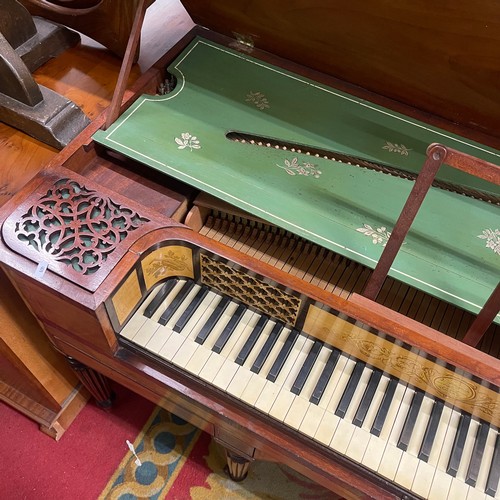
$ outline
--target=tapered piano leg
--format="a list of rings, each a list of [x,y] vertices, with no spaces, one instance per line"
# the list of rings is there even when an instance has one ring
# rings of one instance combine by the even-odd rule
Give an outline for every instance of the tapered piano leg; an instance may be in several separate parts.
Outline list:
[[[108,409],[111,408],[114,397],[114,393],[111,389],[107,378],[102,375],[98,372],[88,367],[84,364],[71,357],[67,356],[67,360],[81,382],[84,386],[95,399],[98,406],[104,409]]]
[[[226,469],[228,474],[233,481],[238,482],[243,481],[247,476],[250,463],[248,459],[238,455],[231,451],[225,448],[227,464]]]

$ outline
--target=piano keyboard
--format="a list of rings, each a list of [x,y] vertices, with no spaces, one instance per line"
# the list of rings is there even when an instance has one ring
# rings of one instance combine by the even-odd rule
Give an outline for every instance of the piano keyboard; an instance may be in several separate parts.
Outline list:
[[[348,298],[353,293],[361,293],[371,271],[362,265],[269,224],[252,220],[223,211],[214,209],[199,230],[201,234],[254,257],[316,286],[344,298]],[[469,313],[388,277],[376,301],[385,306],[455,338],[462,339],[475,316]],[[500,325],[492,324],[477,348],[494,357],[500,356]]]
[[[447,406],[441,401],[347,355],[333,347],[288,327],[189,280],[171,279],[156,287],[124,327],[120,335],[141,347],[324,445],[422,497],[443,500],[500,498],[500,441],[498,429],[459,410]]]

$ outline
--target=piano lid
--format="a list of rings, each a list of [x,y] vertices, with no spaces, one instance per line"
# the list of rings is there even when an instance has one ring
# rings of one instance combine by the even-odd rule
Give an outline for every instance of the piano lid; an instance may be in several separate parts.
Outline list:
[[[168,68],[177,78],[177,85],[173,92],[164,96],[142,96],[109,129],[95,133],[96,141],[218,197],[305,238],[371,267],[376,263],[413,184],[408,180],[292,150],[257,146],[230,140],[226,133],[237,130],[341,152],[417,172],[423,163],[428,143],[441,142],[462,151],[499,164],[499,152],[366,102],[204,39],[196,39]],[[432,188],[391,271],[392,276],[473,312],[477,312],[498,282],[498,251],[494,248],[498,235],[498,206],[454,193]],[[464,179],[458,171],[443,170],[443,177],[459,184],[466,184],[498,194],[498,187],[473,178]]]
[[[498,62],[500,58],[500,8],[495,0],[402,2],[395,0],[376,0],[369,2],[361,0],[340,1],[324,0],[275,0],[271,2],[263,0],[238,0],[230,2],[222,0],[181,0],[196,23],[215,31],[238,39],[250,49],[254,46],[412,107],[443,118],[450,122],[475,129],[500,139],[500,102],[498,98],[500,87]]]

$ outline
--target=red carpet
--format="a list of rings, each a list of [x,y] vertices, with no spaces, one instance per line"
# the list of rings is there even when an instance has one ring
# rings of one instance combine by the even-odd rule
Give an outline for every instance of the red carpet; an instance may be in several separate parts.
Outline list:
[[[37,424],[0,401],[0,436],[1,440],[0,463],[0,498],[12,500],[17,499],[85,500],[96,499],[104,488],[128,450],[125,440],[133,442],[154,408],[154,405],[124,388],[115,386],[117,400],[112,412],[105,412],[90,402],[86,405],[61,439],[57,442],[40,431]]]
[[[0,468],[0,499],[38,499],[64,500],[111,499],[129,500],[142,499],[197,500],[269,499],[276,500],[327,500],[339,498],[333,494],[282,465],[259,462],[252,465],[247,479],[241,483],[232,482],[224,472],[225,460],[221,449],[211,441],[210,437],[192,426],[120,386],[116,387],[117,400],[112,412],[105,412],[89,402],[58,442],[43,434],[35,423],[4,404],[0,402],[0,436],[2,440]],[[135,457],[128,449],[126,440],[132,442],[142,465],[135,464]]]

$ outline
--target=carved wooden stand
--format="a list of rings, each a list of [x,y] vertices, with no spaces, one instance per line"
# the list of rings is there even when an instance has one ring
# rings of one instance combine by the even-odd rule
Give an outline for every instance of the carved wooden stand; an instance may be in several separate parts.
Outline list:
[[[88,367],[82,363],[71,357],[67,356],[67,359],[71,367],[75,372],[77,376],[84,386],[95,399],[98,406],[106,410],[111,408],[114,398],[114,394],[109,385],[108,379],[96,371]]]
[[[249,467],[251,462],[247,459],[243,457],[238,455],[231,451],[225,448],[227,464],[225,470],[233,481],[238,482],[243,481],[246,477],[248,473]]]

